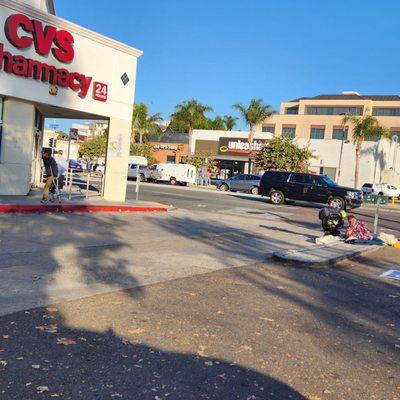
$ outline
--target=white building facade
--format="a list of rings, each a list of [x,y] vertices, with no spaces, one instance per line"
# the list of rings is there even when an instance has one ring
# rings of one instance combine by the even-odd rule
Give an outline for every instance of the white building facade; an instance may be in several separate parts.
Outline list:
[[[55,16],[53,2],[49,0],[0,0],[0,195],[26,195],[34,184],[38,182],[44,123],[44,118],[64,118],[94,120],[104,120],[108,122],[107,163],[104,186],[104,197],[109,200],[123,201],[125,197],[133,98],[135,89],[137,60],[142,52]],[[102,62],[94,62],[97,58]]]

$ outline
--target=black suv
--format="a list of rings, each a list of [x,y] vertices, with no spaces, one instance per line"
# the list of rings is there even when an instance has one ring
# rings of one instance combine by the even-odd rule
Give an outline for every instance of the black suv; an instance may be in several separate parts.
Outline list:
[[[356,189],[339,186],[335,182],[325,175],[316,175],[305,173],[295,173],[280,171],[266,171],[263,176],[260,183],[260,194],[263,196],[269,196],[273,204],[280,204],[284,203],[286,199],[305,201],[328,204],[338,209],[354,208],[359,207],[362,203],[363,196],[361,191]]]

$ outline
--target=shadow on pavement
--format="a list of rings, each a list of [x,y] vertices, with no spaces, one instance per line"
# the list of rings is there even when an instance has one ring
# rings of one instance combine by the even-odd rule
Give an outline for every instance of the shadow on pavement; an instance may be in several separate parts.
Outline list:
[[[129,240],[129,233],[125,227],[124,215],[51,213],[26,215],[6,214],[1,216],[0,238],[1,242],[0,254],[1,260],[0,271],[8,271],[18,282],[23,283],[24,287],[16,287],[15,301],[24,301],[24,292],[29,297],[33,292],[36,302],[28,303],[31,307],[52,303],[52,293],[66,293],[66,299],[93,294],[93,290],[101,287],[103,291],[118,290],[122,288],[138,286],[138,281],[127,268],[132,259],[132,253],[137,247],[134,240]],[[11,294],[12,287],[3,287],[0,281],[0,288]],[[143,289],[133,292],[138,296]]]
[[[296,267],[278,264],[275,269],[281,269],[285,281],[293,283],[297,288],[289,291],[285,287],[279,288],[271,280],[271,271],[267,268],[262,272],[251,269],[233,269],[232,273],[278,298],[282,298],[291,303],[301,307],[304,311],[312,313],[318,324],[328,326],[339,334],[366,343],[373,337],[373,341],[397,357],[395,344],[399,337],[397,328],[400,318],[400,312],[398,306],[398,298],[400,298],[400,288],[378,278],[375,270],[373,274],[365,272],[365,258],[360,257],[358,261],[360,265],[351,267],[347,264],[336,268],[318,268]],[[374,261],[370,261],[370,265],[374,265]],[[325,334],[321,330],[321,335]]]
[[[94,400],[112,399],[153,400],[193,400],[276,399],[306,400],[303,396],[289,386],[271,377],[229,362],[213,358],[208,358],[193,354],[184,354],[150,347],[131,338],[120,337],[111,329],[102,333],[66,328],[59,313],[49,313],[44,309],[36,309],[27,314],[22,312],[3,318],[0,333],[8,338],[2,342],[1,359],[7,361],[7,365],[0,365],[0,398],[5,400],[41,399],[59,398],[73,400],[77,399]],[[53,328],[56,332],[44,332],[34,326],[45,326]],[[57,344],[58,340],[70,344]],[[39,394],[41,388],[45,387],[44,392]]]

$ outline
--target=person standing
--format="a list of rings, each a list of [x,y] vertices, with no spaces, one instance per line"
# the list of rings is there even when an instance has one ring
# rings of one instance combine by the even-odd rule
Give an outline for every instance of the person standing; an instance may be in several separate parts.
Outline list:
[[[205,186],[209,187],[211,184],[211,171],[207,169],[205,173],[204,174],[205,182]]]
[[[55,160],[51,155],[51,149],[44,149],[42,153],[42,158],[44,166],[45,171],[44,172],[44,176],[46,180],[42,198],[41,203],[46,204],[49,200],[49,193],[54,191],[55,186],[54,185],[55,181],[58,175],[58,169],[57,164]]]
[[[54,156],[54,158],[57,164],[58,170],[58,185],[59,189],[63,189],[65,182],[65,174],[68,168],[68,163],[66,159],[63,155],[63,151],[59,150]]]

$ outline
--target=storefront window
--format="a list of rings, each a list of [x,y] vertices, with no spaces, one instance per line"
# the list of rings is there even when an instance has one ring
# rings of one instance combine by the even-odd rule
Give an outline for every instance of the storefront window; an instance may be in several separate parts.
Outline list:
[[[236,175],[244,172],[245,161],[223,160],[215,160],[217,163],[215,172],[212,177],[215,179],[225,179]]]
[[[174,164],[176,160],[176,156],[174,155],[167,155],[167,159],[166,162],[169,163]]]

